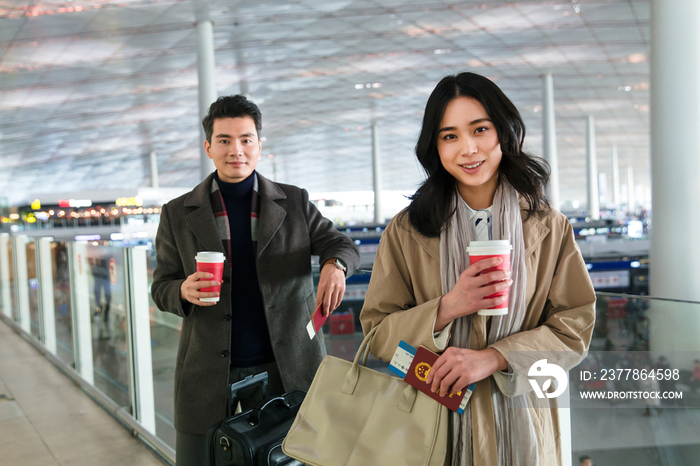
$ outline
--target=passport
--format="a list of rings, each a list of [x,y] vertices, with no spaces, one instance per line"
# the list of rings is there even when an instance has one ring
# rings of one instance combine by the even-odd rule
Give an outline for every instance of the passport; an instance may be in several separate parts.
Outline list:
[[[330,312],[328,316],[323,316],[322,311],[322,304],[320,304],[314,312],[310,321],[307,325],[306,329],[310,339],[312,340],[328,318],[330,314]]]
[[[414,387],[458,414],[462,414],[475,387],[475,384],[471,384],[467,387],[456,393],[447,392],[446,396],[440,396],[439,391],[433,394],[430,389],[432,387],[426,383],[429,372],[439,356],[422,346],[417,349],[412,362],[403,380]]]

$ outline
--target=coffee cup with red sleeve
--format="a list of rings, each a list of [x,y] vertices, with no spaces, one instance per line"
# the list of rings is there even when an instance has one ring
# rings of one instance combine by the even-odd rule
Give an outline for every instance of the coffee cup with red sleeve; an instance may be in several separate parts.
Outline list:
[[[224,254],[220,252],[202,251],[195,256],[197,267],[197,272],[204,272],[212,274],[214,276],[208,280],[222,282],[224,262]],[[220,292],[220,284],[219,286],[205,287],[199,289],[200,292]],[[203,302],[218,302],[220,297],[199,298]]]
[[[511,271],[511,253],[512,247],[508,240],[491,240],[487,241],[471,241],[467,248],[470,264],[473,264],[479,261],[499,256],[502,260],[499,265],[483,270],[481,274],[500,270]],[[491,298],[505,295],[506,299],[501,303],[491,308],[478,310],[476,314],[491,316],[504,315],[508,314],[509,292],[509,288],[486,297]]]

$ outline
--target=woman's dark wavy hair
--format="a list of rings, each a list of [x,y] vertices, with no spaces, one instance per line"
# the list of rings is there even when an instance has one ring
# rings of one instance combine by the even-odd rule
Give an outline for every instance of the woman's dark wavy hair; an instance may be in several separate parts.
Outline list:
[[[421,131],[416,147],[416,156],[426,172],[428,177],[412,197],[408,212],[410,222],[421,234],[431,237],[438,236],[446,223],[455,212],[450,203],[456,189],[456,180],[442,165],[437,148],[438,132],[447,104],[455,98],[461,96],[473,98],[481,103],[495,127],[502,152],[502,159],[499,166],[499,175],[505,178],[527,202],[527,212],[549,209],[549,205],[545,195],[545,188],[549,180],[549,166],[544,159],[537,158],[523,151],[525,132],[524,123],[517,109],[496,84],[487,78],[470,72],[466,72],[443,78],[432,92],[426,104]]]

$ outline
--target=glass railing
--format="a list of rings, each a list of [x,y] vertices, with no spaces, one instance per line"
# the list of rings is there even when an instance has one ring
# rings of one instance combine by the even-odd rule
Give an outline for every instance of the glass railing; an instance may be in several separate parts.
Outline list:
[[[25,238],[24,245],[19,244],[18,247],[24,246],[27,265],[27,289],[30,323],[30,328],[31,334],[37,338],[40,338],[39,319],[39,295],[37,273],[37,260],[35,250],[35,243],[33,239]]]
[[[69,243],[0,235],[0,311],[10,320],[102,396],[140,428],[144,439],[150,434],[159,441],[156,447],[167,461],[173,462],[175,441],[173,402],[175,363],[182,320],[175,315],[158,311],[149,294],[156,262],[155,252],[141,247],[125,248],[76,242]],[[700,381],[693,378],[693,359],[700,359],[700,304],[620,294],[598,293],[596,324],[588,358],[569,373],[569,409],[560,410],[564,463],[579,464],[579,457],[589,455],[595,464],[637,465],[656,464],[696,464],[700,453]],[[351,361],[363,338],[359,318],[371,272],[363,268],[348,279],[344,301],[322,327],[328,353]],[[681,397],[648,400],[632,397],[631,392],[652,391],[682,393]],[[387,364],[370,357],[369,366],[387,372]],[[318,266],[313,267],[314,279],[318,279]],[[650,381],[651,370],[656,380]]]
[[[124,249],[110,246],[77,242],[57,242],[49,238],[32,238],[22,235],[12,237],[0,233],[0,310],[31,343],[42,348],[50,359],[122,422],[142,429],[144,438],[155,439],[153,404],[154,397],[151,370],[151,350],[148,317],[141,304],[148,302],[146,262],[148,252],[137,248]],[[143,376],[144,367],[148,372],[148,377]],[[165,456],[175,456],[166,450]]]
[[[129,379],[130,375],[130,362],[128,357],[127,336],[127,315],[126,276],[122,249],[110,246],[97,246],[88,244],[85,248],[85,260],[87,267],[83,267],[82,273],[86,275],[88,292],[94,377],[95,386],[119,405],[125,407],[130,407]]]
[[[173,448],[175,447],[174,410],[174,378],[177,352],[182,322],[182,318],[168,312],[162,312],[158,310],[149,292],[149,315],[151,328],[152,362],[154,390],[155,394],[156,435]],[[148,254],[148,281],[149,291],[153,280],[153,274],[156,264],[155,250],[151,249]]]
[[[700,360],[700,337],[700,303],[598,292],[596,308],[597,319],[588,357],[570,373],[571,431],[573,464],[579,464],[579,457],[589,456],[595,464],[636,465],[696,465],[700,456]]]
[[[58,357],[71,367],[75,367],[72,308],[70,283],[69,252],[69,245],[65,242],[50,242],[51,268],[51,277],[53,288],[54,321],[56,337],[56,353]]]
[[[7,255],[6,263],[8,264],[8,273],[7,278],[3,278],[4,281],[9,290],[9,301],[5,306],[15,321],[19,321],[19,308],[17,304],[17,298],[15,288],[15,267],[14,265],[15,261],[12,244],[12,243],[7,236],[8,240],[5,242],[6,246],[4,249]]]

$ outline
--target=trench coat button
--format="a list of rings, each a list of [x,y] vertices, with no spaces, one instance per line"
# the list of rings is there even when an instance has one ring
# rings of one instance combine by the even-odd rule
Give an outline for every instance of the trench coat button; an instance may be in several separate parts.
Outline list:
[[[223,358],[227,358],[229,355],[229,351],[225,350],[223,352],[222,350],[221,357]]]
[[[225,321],[230,321],[232,317],[230,316],[232,315],[225,315],[223,319]]]

